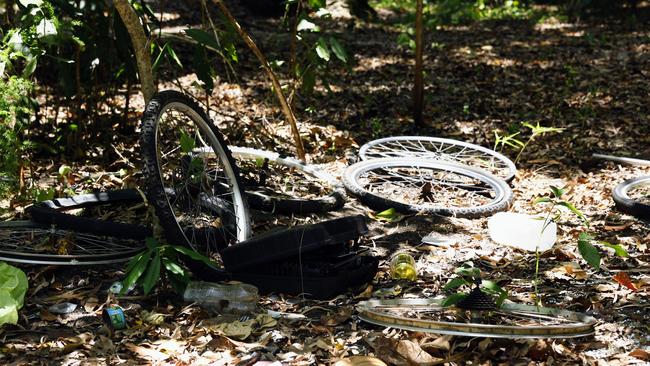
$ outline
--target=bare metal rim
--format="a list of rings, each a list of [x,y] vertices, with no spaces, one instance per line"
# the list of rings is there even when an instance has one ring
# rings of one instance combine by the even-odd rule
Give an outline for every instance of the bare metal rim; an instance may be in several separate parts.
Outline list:
[[[532,316],[538,316],[550,317],[567,321],[567,323],[559,325],[520,326],[471,323],[463,323],[416,319],[386,313],[381,309],[389,307],[401,307],[405,309],[426,308],[433,310],[442,308],[441,303],[443,299],[419,299],[370,300],[362,302],[357,305],[357,310],[361,319],[373,324],[407,330],[441,334],[446,334],[463,336],[503,338],[571,338],[593,335],[595,331],[596,319],[586,314],[560,309],[508,303],[501,306],[500,311],[517,315],[528,314]]]
[[[392,136],[370,141],[360,147],[359,155],[362,160],[366,160],[379,157],[395,157],[418,158],[440,160],[438,155],[447,155],[451,161],[455,161],[459,163],[467,163],[453,156],[458,153],[449,152],[449,147],[456,147],[466,150],[475,152],[489,158],[500,162],[503,166],[500,173],[496,175],[508,182],[512,181],[516,174],[516,165],[507,157],[500,153],[482,146],[452,139],[427,136]],[[382,153],[378,151],[379,147],[386,144],[417,143],[423,142],[432,145],[440,145],[441,151],[428,151],[424,146],[418,151],[412,151],[408,149]]]

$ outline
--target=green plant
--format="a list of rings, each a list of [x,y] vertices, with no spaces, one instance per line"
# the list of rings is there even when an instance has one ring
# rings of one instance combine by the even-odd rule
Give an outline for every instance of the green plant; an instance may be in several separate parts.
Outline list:
[[[0,327],[6,323],[15,324],[18,322],[18,310],[24,306],[24,298],[28,288],[28,279],[25,273],[20,269],[9,265],[0,261]]]
[[[30,81],[18,76],[12,76],[0,83],[0,194],[4,194],[9,190],[16,188],[19,182],[19,177],[23,164],[25,156],[33,145],[25,136],[36,102],[30,97],[33,85]]]
[[[589,222],[583,213],[574,206],[576,205],[562,198],[566,192],[566,188],[561,188],[550,186],[550,196],[541,197],[536,199],[533,204],[547,204],[547,207],[541,232],[540,233],[540,239],[542,234],[554,220],[556,222],[560,221],[562,211],[557,208],[563,207],[578,217],[583,226],[583,231],[579,233],[577,245],[580,254],[585,261],[596,270],[600,270],[601,254],[594,244],[594,235],[588,231],[591,228]],[[534,285],[537,304],[541,303],[538,291],[538,282],[540,253],[536,249],[536,255]],[[627,256],[627,253],[621,245],[604,242],[599,243],[614,250],[616,255],[623,256]]]
[[[442,303],[442,306],[446,307],[454,305],[461,301],[468,296],[468,292],[458,292],[459,289],[464,288],[468,289],[473,285],[480,282],[480,287],[483,292],[492,297],[499,308],[508,295],[507,291],[493,281],[481,279],[481,269],[474,267],[473,262],[467,262],[455,269],[456,277],[451,279],[443,286],[443,290],[447,292],[456,291],[445,298]]]
[[[538,137],[551,133],[558,133],[564,131],[564,128],[549,127],[541,126],[538,121],[536,125],[533,125],[527,122],[522,122],[520,125],[531,130],[531,134],[525,142],[518,139],[517,137],[521,132],[512,132],[506,135],[501,135],[497,130],[493,130],[495,137],[494,151],[496,151],[498,147],[501,152],[506,145],[519,150],[514,162],[516,164],[520,159],[524,150],[525,150],[528,145]]]
[[[151,238],[147,238],[146,243],[147,249],[139,255],[132,258],[125,268],[126,277],[122,282],[122,289],[119,294],[122,295],[134,286],[139,284],[142,285],[145,296],[157,285],[161,278],[167,280],[178,293],[182,293],[190,278],[189,272],[183,267],[180,261],[180,257],[184,256],[196,261],[199,261],[209,266],[215,266],[216,264],[206,257],[193,250],[186,247],[159,243],[156,239]]]
[[[329,90],[330,69],[337,59],[342,65],[348,65],[350,58],[347,51],[338,38],[323,31],[324,27],[322,20],[331,18],[331,14],[326,9],[326,2],[322,0],[289,0],[287,4],[287,16],[292,6],[296,7],[293,22],[289,30],[291,34],[290,44],[291,48],[288,63],[289,72],[293,79],[293,83],[289,86],[289,102],[293,100],[295,94],[299,88],[303,95],[308,96],[312,94],[318,79],[322,82],[324,87]]]

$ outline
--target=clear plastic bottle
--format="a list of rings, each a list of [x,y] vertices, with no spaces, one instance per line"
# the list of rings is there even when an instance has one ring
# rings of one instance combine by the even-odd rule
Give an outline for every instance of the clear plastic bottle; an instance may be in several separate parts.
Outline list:
[[[184,293],[184,300],[190,302],[194,302],[206,309],[220,313],[245,313],[254,311],[256,309],[259,299],[258,289],[254,286],[242,283],[230,284],[226,284],[196,281],[191,281],[187,286]]]

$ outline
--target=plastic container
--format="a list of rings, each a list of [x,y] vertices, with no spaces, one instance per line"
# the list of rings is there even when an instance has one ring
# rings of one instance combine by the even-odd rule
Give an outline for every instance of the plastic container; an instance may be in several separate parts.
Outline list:
[[[409,253],[403,252],[399,252],[394,255],[391,259],[390,266],[390,271],[392,279],[405,279],[411,281],[415,281],[417,278],[417,271],[415,261],[413,257]]]
[[[112,328],[117,330],[126,328],[126,319],[122,309],[117,306],[110,307],[104,308],[103,313],[103,318],[106,323]]]
[[[500,212],[491,217],[488,221],[488,229],[490,238],[495,242],[499,244],[511,246],[526,251],[535,252],[537,248],[541,252],[551,249],[556,241],[557,229],[557,225],[552,221],[544,230],[544,219],[524,214],[505,212]]]
[[[256,309],[259,299],[258,289],[254,286],[242,283],[232,284],[224,284],[208,282],[194,281],[188,284],[184,293],[184,300],[190,302],[195,302],[200,306],[208,310],[220,313],[246,313],[254,311]]]

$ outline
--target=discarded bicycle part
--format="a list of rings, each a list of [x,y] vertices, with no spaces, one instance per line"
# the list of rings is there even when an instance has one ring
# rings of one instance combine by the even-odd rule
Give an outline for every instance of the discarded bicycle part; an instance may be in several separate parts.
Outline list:
[[[126,261],[146,248],[143,240],[78,232],[58,228],[27,221],[9,221],[0,223],[0,260],[22,263],[53,265],[95,265],[116,263]]]
[[[635,158],[623,157],[601,154],[593,153],[591,157],[595,158],[613,161],[619,163],[632,165],[639,166],[650,166],[650,160],[641,159]]]
[[[513,198],[512,191],[505,181],[481,170],[461,165],[438,161],[412,158],[384,158],[363,161],[348,167],[344,173],[343,180],[345,187],[363,203],[374,209],[381,210],[392,208],[402,212],[448,215],[463,217],[480,217],[507,209]]]
[[[247,199],[251,208],[255,209],[283,214],[294,214],[303,215],[313,213],[322,213],[331,211],[341,208],[345,201],[345,190],[340,182],[331,175],[315,166],[305,164],[294,158],[281,156],[274,152],[250,148],[229,146],[234,158],[239,160],[238,165],[246,190]]]
[[[357,239],[368,232],[363,216],[353,216],[335,219],[313,224],[294,226],[289,228],[275,229],[224,249],[221,254],[225,268],[231,271],[243,270],[256,267],[262,264],[284,260],[299,260],[301,256],[308,256],[314,253],[316,257],[322,258],[335,256],[346,251],[350,247],[347,242]]]
[[[90,208],[105,205],[143,203],[143,198],[137,190],[126,189],[78,195],[68,198],[61,198],[40,202],[27,209],[32,221],[45,225],[54,225],[59,229],[66,229],[79,232],[143,240],[147,237],[153,236],[151,228],[133,224],[102,220],[97,218],[77,216],[67,213],[65,211],[82,208]]]
[[[642,177],[633,178],[625,181],[616,186],[612,192],[612,196],[617,208],[621,211],[643,219],[650,219],[650,176],[640,176]]]
[[[248,239],[251,232],[248,208],[237,168],[221,134],[198,104],[188,96],[174,91],[163,91],[154,96],[147,106],[142,119],[141,143],[149,203],[153,204],[168,241],[172,243],[186,245],[202,253],[209,255],[228,245]],[[212,154],[195,154],[196,150],[212,151]]]
[[[320,299],[328,299],[351,288],[356,288],[371,281],[376,273],[378,265],[378,259],[367,255],[361,255],[364,250],[359,250],[356,239],[368,232],[363,215],[340,218],[314,224],[297,226],[286,229],[276,229],[240,243],[230,246],[222,251],[221,257],[225,267],[230,273],[230,278],[257,286],[262,293],[276,292],[295,295],[301,294]],[[223,273],[212,269],[194,273],[205,281],[221,280]]]
[[[237,271],[232,274],[233,279],[254,285],[259,288],[261,293],[282,293],[292,295],[302,294],[315,299],[330,299],[350,289],[356,289],[373,280],[377,271],[379,260],[373,256],[360,255],[357,251],[329,258],[305,258],[301,261],[281,261],[265,264],[255,268]]]
[[[513,247],[523,250],[533,252],[537,250],[542,252],[551,249],[556,242],[557,224],[551,221],[547,226],[543,217],[536,217],[524,214],[509,212],[500,212],[489,218],[488,223],[488,232],[491,239],[496,243]]]
[[[596,321],[593,317],[583,314],[560,309],[508,303],[504,304],[498,309],[487,311],[468,311],[453,307],[441,307],[442,299],[408,299],[378,300],[374,299],[362,302],[357,305],[357,310],[361,319],[373,324],[407,330],[443,334],[478,337],[511,338],[570,338],[594,335]]]
[[[516,166],[510,159],[499,153],[481,146],[451,139],[421,136],[399,136],[384,138],[368,142],[360,148],[359,154],[362,160],[381,158],[397,157],[430,159],[454,163],[459,163],[484,170],[508,182],[514,178],[516,173]]]

